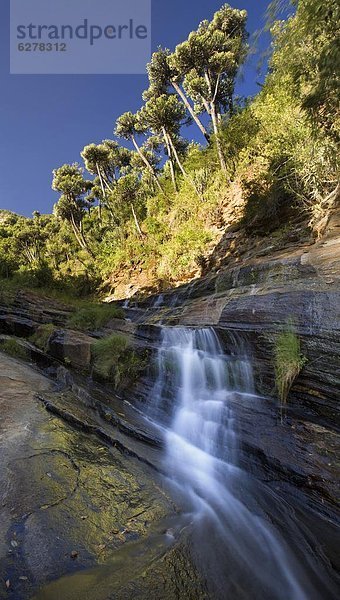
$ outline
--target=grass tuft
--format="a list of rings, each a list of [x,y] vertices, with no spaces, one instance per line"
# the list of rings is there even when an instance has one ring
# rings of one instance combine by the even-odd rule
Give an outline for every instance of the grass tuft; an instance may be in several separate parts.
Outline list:
[[[91,331],[97,330],[105,326],[112,318],[124,318],[124,311],[119,307],[108,304],[88,304],[90,305],[80,308],[78,311],[71,315],[67,322],[67,326],[71,328],[83,331]]]
[[[48,350],[48,342],[51,336],[57,329],[52,323],[47,323],[49,324],[44,324],[38,327],[35,333],[30,337],[30,341],[41,350],[45,352]]]
[[[29,356],[29,351],[15,339],[7,339],[1,342],[0,349],[11,357],[26,360],[28,360]]]
[[[286,404],[290,390],[296,378],[307,361],[301,352],[300,340],[295,331],[292,323],[288,322],[286,331],[281,332],[276,341],[274,350],[275,364],[275,372],[276,386],[281,406],[281,419],[282,417],[282,409]]]
[[[134,382],[142,372],[146,365],[145,360],[135,352],[135,350],[131,347],[127,337],[121,334],[112,334],[112,335],[94,342],[92,346],[92,354],[94,358],[94,372],[102,378],[113,382],[116,389],[125,386]]]

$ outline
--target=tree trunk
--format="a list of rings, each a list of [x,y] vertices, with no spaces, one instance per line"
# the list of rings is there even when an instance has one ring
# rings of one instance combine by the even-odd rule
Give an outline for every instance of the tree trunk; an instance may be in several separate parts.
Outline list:
[[[226,174],[227,170],[225,159],[223,153],[219,132],[217,116],[215,103],[211,101],[211,115],[216,144],[218,155],[222,171]]]
[[[212,84],[208,72],[205,72],[205,79],[208,87],[209,97],[209,108],[210,108],[209,112],[211,116],[214,134],[215,136],[218,155],[222,171],[225,172],[227,171],[226,165],[222,149],[222,147],[219,135],[219,131],[217,114],[216,103],[216,97],[218,92],[219,82],[219,76],[217,80],[214,91],[212,89]]]
[[[175,192],[177,192],[178,191],[176,179],[175,174],[174,165],[173,163],[171,149],[168,136],[166,131],[164,127],[163,126],[162,131],[163,135],[166,146],[170,164],[171,177],[173,185]]]
[[[177,151],[170,135],[167,132],[168,139],[173,153],[175,157],[177,163],[185,179],[186,179],[190,182],[198,196],[198,197],[202,199],[202,197],[197,188],[194,182],[185,170],[179,158]]]
[[[106,202],[106,195],[105,191],[102,177],[100,169],[98,165],[98,163],[96,163],[97,173],[99,178],[103,196],[103,197]],[[102,212],[101,201],[99,197],[98,210],[99,208],[99,221],[102,222]]]
[[[194,110],[180,86],[173,80],[171,80],[171,83],[177,93],[180,97],[191,116],[199,128],[206,140],[209,142],[209,135],[207,131],[197,115],[195,114]]]
[[[119,222],[114,213],[109,203],[107,201],[106,203],[106,207],[110,214],[113,222],[116,226],[119,226]],[[103,180],[107,189],[108,189],[111,193],[113,189],[108,182],[106,178]],[[115,179],[112,183],[113,185],[116,183]],[[105,193],[106,202],[107,200],[107,197]]]
[[[178,165],[182,173],[185,178],[188,178],[188,176],[179,158],[177,151],[169,134],[167,134],[170,146],[175,158]]]
[[[89,248],[83,233],[81,230],[81,228],[77,227],[73,214],[71,214],[71,223],[74,234],[81,248],[85,250],[89,253],[92,258],[94,258],[94,256],[93,252]]]
[[[163,190],[159,182],[156,174],[152,166],[142,152],[135,139],[134,135],[131,135],[131,140],[137,152],[148,169],[153,176],[158,188],[162,194],[164,194]]]
[[[73,232],[78,243],[81,248],[84,249],[84,246],[79,233],[78,229],[74,220],[73,216],[71,216],[71,220],[70,221],[72,228]],[[86,250],[86,245],[85,248]]]
[[[136,227],[138,234],[141,238],[144,238],[145,236],[140,227],[138,220],[133,204],[131,203],[130,205]]]

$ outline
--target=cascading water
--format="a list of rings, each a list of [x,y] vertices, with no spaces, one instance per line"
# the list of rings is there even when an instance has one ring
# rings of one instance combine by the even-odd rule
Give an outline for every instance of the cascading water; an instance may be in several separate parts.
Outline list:
[[[283,507],[270,511],[271,504],[275,503],[271,490],[265,490],[238,466],[238,436],[233,407],[237,404],[261,401],[254,395],[251,365],[247,360],[224,355],[216,333],[211,329],[194,330],[179,328],[164,328],[157,361],[157,375],[151,410],[153,418],[164,425],[166,445],[165,466],[172,486],[183,503],[192,531],[193,551],[200,564],[204,566],[206,580],[210,579],[214,597],[248,600],[309,600],[321,597],[310,583],[307,573],[313,566],[306,567],[277,532],[273,523],[287,518]],[[298,539],[302,533],[292,525],[290,534]]]

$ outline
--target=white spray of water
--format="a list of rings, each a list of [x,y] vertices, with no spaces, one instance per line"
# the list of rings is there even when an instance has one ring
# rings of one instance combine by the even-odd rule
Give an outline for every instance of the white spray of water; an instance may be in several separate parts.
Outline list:
[[[296,560],[276,531],[264,518],[263,511],[254,509],[245,499],[246,494],[251,495],[248,475],[237,466],[238,456],[237,429],[231,401],[253,398],[254,403],[259,400],[254,393],[252,369],[248,360],[225,356],[215,332],[211,329],[194,330],[179,328],[164,328],[162,341],[158,354],[158,375],[153,394],[153,414],[159,422],[163,413],[172,412],[172,421],[170,427],[166,428],[166,467],[173,484],[181,495],[185,497],[197,532],[196,542],[205,546],[211,563],[220,562],[220,577],[222,586],[233,578],[230,570],[236,570],[241,581],[236,587],[246,586],[238,597],[254,600],[258,598],[274,600],[310,600],[318,597],[305,581],[302,570],[296,564]]]

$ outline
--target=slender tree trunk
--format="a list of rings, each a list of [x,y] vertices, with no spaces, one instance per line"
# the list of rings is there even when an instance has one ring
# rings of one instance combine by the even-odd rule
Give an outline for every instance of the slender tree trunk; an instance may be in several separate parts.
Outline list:
[[[99,169],[98,163],[96,163],[97,173],[99,178],[103,196],[103,197],[106,202],[106,195],[104,187],[103,180],[100,168]],[[99,208],[99,221],[102,222],[102,210],[101,201],[99,197],[98,210]]]
[[[187,173],[184,168],[179,158],[178,153],[171,137],[167,132],[167,134],[168,138],[171,149],[175,157],[177,163],[185,179],[186,179],[190,182],[198,196],[198,197],[202,199],[202,196],[197,189],[196,185],[192,179]]]
[[[104,180],[105,185],[108,190],[112,191],[112,187],[111,187],[109,182],[105,179]]]
[[[175,174],[174,166],[173,162],[171,149],[168,136],[166,131],[164,127],[163,126],[162,131],[163,135],[166,146],[169,159],[171,176],[172,181],[175,192],[177,192],[178,191],[176,179]]]
[[[82,249],[86,250],[90,255],[93,259],[94,258],[94,254],[88,246],[87,242],[81,229],[81,225],[79,228],[77,225],[74,219],[74,217],[72,213],[71,216],[71,223],[74,234],[78,242]]]
[[[205,72],[205,78],[208,88],[210,100],[209,104],[210,108],[209,112],[211,116],[214,134],[215,136],[218,155],[222,171],[225,172],[227,171],[225,160],[219,135],[219,131],[217,114],[216,103],[216,97],[218,92],[219,82],[219,76],[217,80],[214,91],[212,90],[212,86],[210,78],[208,72]]]
[[[134,135],[131,135],[131,140],[137,152],[148,169],[153,176],[155,180],[157,186],[159,190],[162,194],[164,194],[163,190],[159,182],[156,174],[152,166],[142,152],[140,148],[135,139]]]
[[[131,203],[130,205],[136,227],[138,234],[141,238],[144,238],[145,236],[140,227],[138,220],[133,204]]]
[[[109,203],[107,202],[106,203],[106,207],[110,214],[114,224],[118,227],[119,226],[119,222],[115,216],[113,211]],[[111,192],[113,188],[111,186],[105,177],[103,180],[107,189]],[[112,183],[116,183],[115,179]],[[107,196],[105,194],[106,199],[107,201]]]
[[[78,243],[81,248],[86,250],[86,246],[84,247],[83,243],[79,234],[79,232],[73,217],[72,215],[70,221],[72,228],[73,232]]]
[[[167,134],[170,146],[177,163],[182,173],[185,178],[188,178],[188,176],[179,158],[177,151],[170,135],[168,134]]]
[[[209,142],[209,135],[206,129],[199,118],[195,113],[193,108],[189,102],[185,94],[179,85],[173,80],[171,80],[171,83],[177,93],[180,97],[191,116],[199,128],[206,140]]]
[[[216,144],[218,155],[222,171],[225,173],[227,172],[227,168],[222,148],[219,132],[218,122],[215,103],[211,101],[211,115]]]

